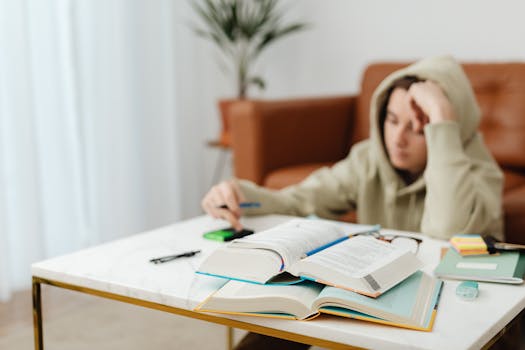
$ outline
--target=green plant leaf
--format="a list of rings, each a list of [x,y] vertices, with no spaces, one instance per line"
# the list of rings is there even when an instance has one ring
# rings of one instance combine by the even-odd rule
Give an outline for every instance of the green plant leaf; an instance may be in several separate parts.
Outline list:
[[[266,84],[264,80],[260,77],[258,76],[254,76],[256,77],[251,77],[248,82],[250,84],[256,85],[260,90],[264,90],[266,88]]]
[[[276,40],[286,35],[305,29],[308,25],[304,23],[295,23],[297,24],[292,24],[280,29],[273,29],[265,33],[263,38],[256,48],[256,52],[259,53],[270,44]]]
[[[289,34],[305,29],[307,25],[303,23],[285,23],[282,8],[278,8],[278,0],[189,0],[198,17],[202,20],[202,25],[193,29],[198,36],[209,40],[215,44],[232,64],[233,70],[238,85],[237,90],[240,96],[244,96],[249,85],[255,85],[262,89],[267,85],[261,77],[251,77],[251,70],[260,52],[278,39]]]
[[[192,2],[192,6],[200,17],[206,26],[207,26],[210,33],[213,33],[213,35],[210,34],[207,36],[213,40],[216,40],[216,38],[220,38],[219,45],[222,46],[224,42],[222,32],[220,25],[216,20],[214,16],[215,8],[214,10],[213,4],[209,5],[205,8],[199,6],[196,2]],[[201,29],[200,29],[198,34],[206,31]]]

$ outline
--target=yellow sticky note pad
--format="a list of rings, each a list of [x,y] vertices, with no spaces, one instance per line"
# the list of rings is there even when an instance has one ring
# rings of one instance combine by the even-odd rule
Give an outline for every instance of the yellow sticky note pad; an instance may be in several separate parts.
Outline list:
[[[452,246],[459,254],[464,255],[482,255],[489,254],[486,244],[484,240],[480,235],[474,234],[459,234],[454,236],[449,240]]]

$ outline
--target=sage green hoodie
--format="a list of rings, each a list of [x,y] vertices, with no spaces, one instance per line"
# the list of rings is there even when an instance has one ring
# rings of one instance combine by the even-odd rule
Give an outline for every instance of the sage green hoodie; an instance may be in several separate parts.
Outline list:
[[[245,210],[246,215],[275,213],[302,216],[313,214],[325,218],[334,219],[350,209],[357,209],[357,222],[365,224],[380,224],[384,227],[423,233],[436,238],[447,239],[457,233],[471,233],[490,234],[502,240],[502,199],[503,176],[501,171],[484,144],[482,137],[477,130],[480,118],[480,110],[468,79],[459,64],[452,57],[436,57],[420,61],[389,75],[378,87],[372,96],[370,113],[371,123],[370,138],[354,145],[347,157],[330,168],[321,168],[300,183],[278,191],[266,189],[244,180],[239,181],[241,189],[247,200],[261,202],[261,208]],[[450,100],[458,120],[425,125],[424,130],[427,147],[427,162],[425,172],[414,182],[407,185],[393,168],[384,149],[379,123],[379,113],[388,89],[395,80],[408,74],[438,83]]]

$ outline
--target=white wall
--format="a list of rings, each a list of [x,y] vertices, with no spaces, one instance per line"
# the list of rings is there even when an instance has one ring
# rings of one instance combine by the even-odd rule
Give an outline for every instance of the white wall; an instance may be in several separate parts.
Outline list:
[[[458,1],[448,0],[432,1],[410,0],[393,1],[375,0],[364,1],[350,0],[303,0],[288,4],[298,16],[314,24],[312,29],[285,40],[273,48],[271,55],[267,56],[266,68],[270,85],[266,97],[278,97],[292,95],[310,95],[357,92],[362,69],[371,61],[386,60],[411,60],[433,55],[451,54],[461,60],[525,60],[525,23],[522,18],[525,13],[525,2],[512,0],[495,1],[475,0]]]
[[[264,94],[251,94],[270,98],[277,97],[356,92],[361,73],[367,62],[381,60],[411,60],[432,55],[451,54],[461,60],[525,60],[525,23],[522,18],[525,11],[525,2],[517,0],[487,1],[466,0],[462,1],[445,0],[435,1],[405,0],[398,1],[372,0],[367,1],[349,0],[303,0],[284,2],[290,13],[289,18],[304,20],[312,24],[311,29],[294,35],[277,42],[264,56],[259,67],[269,82],[268,89]],[[209,55],[208,45],[200,54]],[[229,88],[221,86],[222,92],[227,93]]]
[[[371,61],[392,60],[412,60],[433,55],[450,54],[461,60],[478,61],[492,61],[525,60],[525,23],[522,18],[525,13],[525,2],[516,0],[488,1],[465,0],[461,1],[448,0],[432,1],[410,0],[391,1],[381,0],[308,0],[294,1],[288,0],[284,4],[288,11],[288,18],[304,20],[312,24],[311,29],[295,34],[276,43],[262,56],[257,69],[266,78],[268,87],[265,92],[251,91],[251,97],[278,98],[355,93],[359,91],[360,77],[365,66]],[[199,143],[203,145],[205,139],[213,138],[218,132],[218,116],[214,102],[220,97],[234,96],[233,84],[222,74],[216,63],[217,56],[210,43],[194,37],[193,63],[198,70],[192,79],[193,88],[199,97],[199,116],[203,121]],[[206,179],[199,178],[202,194],[207,189],[217,154],[214,150],[203,148],[200,154],[204,157],[198,161],[203,167]]]
[[[226,76],[222,74],[216,62],[219,57],[210,43],[197,37],[191,29],[191,23],[198,23],[195,14],[188,1],[170,0],[176,3],[174,16],[175,22],[175,60],[174,64],[176,85],[177,114],[173,117],[178,119],[177,144],[183,150],[178,159],[182,165],[181,174],[181,181],[183,190],[182,197],[184,204],[181,210],[184,218],[202,214],[199,202],[212,183],[213,171],[220,151],[206,147],[206,141],[218,138],[220,125],[217,102],[220,98],[232,96],[233,87],[228,84]],[[228,178],[231,173],[228,165],[223,175]]]

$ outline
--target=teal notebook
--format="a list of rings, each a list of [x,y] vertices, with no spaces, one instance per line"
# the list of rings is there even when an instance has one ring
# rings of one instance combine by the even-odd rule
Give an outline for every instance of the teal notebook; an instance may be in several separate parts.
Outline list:
[[[523,276],[525,272],[525,255],[518,252],[501,252],[496,255],[472,256],[462,256],[450,248],[435,270],[436,277],[464,280],[471,280],[491,282],[517,284],[523,283]]]

